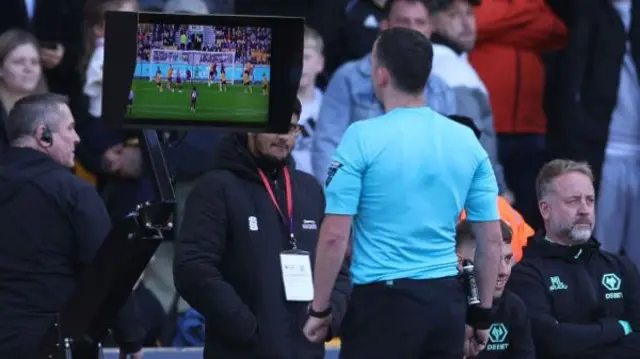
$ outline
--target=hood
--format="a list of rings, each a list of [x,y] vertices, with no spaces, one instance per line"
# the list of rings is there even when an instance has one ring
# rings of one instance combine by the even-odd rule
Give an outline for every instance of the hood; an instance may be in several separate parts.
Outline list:
[[[43,174],[61,170],[69,170],[56,162],[47,155],[34,149],[11,147],[0,156],[0,204],[10,201],[15,196],[19,193],[21,189]]]
[[[560,245],[552,242],[546,239],[546,233],[543,231],[539,231],[531,238],[523,249],[523,258],[542,258],[559,259],[568,262],[577,262],[583,260],[587,260],[600,251],[600,243],[593,238],[583,244],[571,246]]]
[[[276,165],[272,162],[264,159],[256,158],[249,152],[247,142],[247,134],[231,134],[222,138],[215,152],[216,154],[214,161],[215,165],[214,169],[221,170],[227,170],[241,178],[262,183],[262,180],[258,173],[257,169],[260,168],[269,176],[273,179],[277,177],[280,173],[281,168],[280,164]],[[295,167],[290,154],[284,162],[292,173]]]

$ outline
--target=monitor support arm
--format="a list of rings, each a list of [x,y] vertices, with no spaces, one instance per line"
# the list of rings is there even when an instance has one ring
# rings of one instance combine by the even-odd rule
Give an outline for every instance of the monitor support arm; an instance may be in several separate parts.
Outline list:
[[[58,313],[38,348],[37,359],[102,359],[101,342],[107,334],[109,327],[130,295],[135,285],[163,239],[163,232],[173,229],[175,198],[172,184],[163,154],[160,140],[155,130],[143,130],[139,140],[155,186],[156,201],[141,204],[125,218],[116,223],[98,251],[92,263],[85,268],[71,297]]]

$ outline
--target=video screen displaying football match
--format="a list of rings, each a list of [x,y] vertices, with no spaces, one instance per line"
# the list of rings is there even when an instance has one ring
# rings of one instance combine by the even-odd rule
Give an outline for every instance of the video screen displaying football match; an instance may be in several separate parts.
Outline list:
[[[127,116],[134,118],[178,120],[192,120],[254,122],[268,122],[270,68],[270,56],[272,36],[271,29],[265,27],[156,24],[140,23],[138,27],[138,51],[135,71],[128,98]]]

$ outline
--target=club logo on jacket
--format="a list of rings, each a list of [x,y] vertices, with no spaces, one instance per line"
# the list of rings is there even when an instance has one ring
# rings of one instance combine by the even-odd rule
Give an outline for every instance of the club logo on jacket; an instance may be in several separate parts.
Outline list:
[[[493,323],[489,329],[489,342],[487,345],[485,350],[490,351],[503,351],[507,349],[509,345],[507,340],[508,334],[508,330],[506,326],[502,323]]]
[[[562,281],[559,276],[551,276],[550,279],[551,284],[549,288],[550,291],[567,290],[568,286],[564,283]]]
[[[256,217],[254,216],[249,216],[248,218],[248,222],[249,230],[252,231],[258,231],[259,227],[258,226],[258,222]]]
[[[605,298],[608,300],[613,299],[619,299],[623,298],[623,294],[620,290],[622,281],[616,274],[612,273],[607,273],[602,276],[601,284],[607,289],[608,293],[605,294]]]
[[[302,224],[302,228],[306,230],[317,230],[317,226],[316,222],[317,221],[304,219]]]

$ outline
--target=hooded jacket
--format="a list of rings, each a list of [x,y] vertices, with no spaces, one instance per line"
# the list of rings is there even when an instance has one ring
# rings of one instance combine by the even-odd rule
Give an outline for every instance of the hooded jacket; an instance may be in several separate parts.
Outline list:
[[[605,359],[637,358],[640,351],[640,277],[634,265],[624,257],[601,251],[598,242],[593,239],[584,244],[572,246],[563,246],[548,241],[542,232],[530,239],[523,251],[523,258],[514,268],[508,284],[509,289],[518,294],[527,306],[531,320],[533,337],[538,358],[550,359],[557,358],[567,359],[574,358]],[[627,321],[634,331],[626,336],[624,326],[618,321]]]
[[[270,358],[289,359],[324,358],[323,344],[310,343],[303,335],[302,329],[307,319],[307,302],[286,302],[280,264],[280,253],[290,249],[288,229],[284,225],[258,173],[258,162],[268,178],[281,208],[286,208],[283,174],[280,168],[267,166],[248,153],[246,135],[230,135],[222,140],[217,150],[216,169],[204,176],[193,189],[186,202],[184,218],[177,243],[174,264],[174,279],[177,290],[190,305],[204,316],[206,324],[205,358]],[[298,248],[310,253],[313,265],[319,230],[324,214],[325,201],[322,188],[312,176],[294,169],[294,164],[288,161],[292,187],[294,231]],[[350,286],[346,266],[342,267],[332,297],[334,334],[345,312]]]
[[[55,315],[70,298],[75,288],[77,277],[86,264],[90,263],[111,229],[111,222],[101,198],[90,185],[74,175],[70,170],[58,164],[47,155],[33,149],[10,147],[0,158],[0,268],[0,358],[29,358],[34,356],[30,351],[38,347],[43,335],[55,319]],[[143,334],[135,322],[124,323],[127,320],[135,320],[132,313],[124,311],[120,315],[117,335],[120,343],[126,342],[129,352],[138,351]],[[131,301],[127,306],[131,310],[135,310]]]

